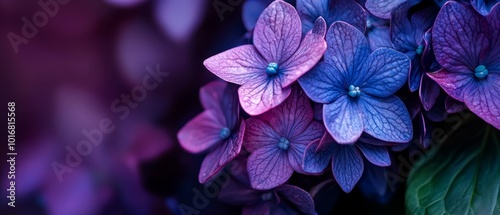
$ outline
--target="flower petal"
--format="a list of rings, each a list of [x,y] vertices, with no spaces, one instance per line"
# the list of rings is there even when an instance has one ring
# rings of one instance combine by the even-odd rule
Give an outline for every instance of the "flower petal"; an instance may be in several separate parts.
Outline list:
[[[448,114],[449,113],[457,113],[466,109],[467,108],[464,103],[456,100],[449,96],[447,96],[445,102],[445,108]]]
[[[212,109],[220,109],[220,101],[222,100],[223,92],[227,85],[227,83],[222,81],[213,81],[201,87],[199,92],[201,104],[205,110]]]
[[[268,64],[258,52],[254,45],[242,45],[228,50],[213,56],[205,60],[204,64],[207,69],[214,74],[225,81],[240,85],[242,85],[259,76],[266,76],[266,68]]]
[[[316,140],[320,140],[325,132],[324,126],[320,123],[316,122],[312,122],[308,127],[308,128],[298,135],[289,139],[290,143],[290,147],[288,155],[289,161],[293,169],[297,172],[303,173],[304,171],[302,168],[303,157],[304,157],[306,147],[312,142]]]
[[[386,97],[392,95],[404,85],[407,80],[410,69],[410,61],[406,55],[389,48],[379,48],[372,53],[368,58],[362,70],[367,71],[361,73],[366,76],[360,78],[359,86],[362,92],[381,97]]]
[[[421,84],[419,88],[419,96],[423,106],[426,111],[429,111],[434,105],[435,104],[440,93],[440,89],[438,84],[432,80],[427,76],[423,75],[421,79]]]
[[[282,63],[284,69],[282,75],[283,80],[282,83],[282,87],[287,87],[293,83],[300,77],[316,65],[317,62],[322,58],[327,46],[324,38],[326,31],[326,24],[323,18],[320,17],[315,23],[314,27],[311,31],[306,34],[304,38],[296,52],[286,61]]]
[[[378,139],[385,141],[402,143],[409,142],[412,138],[413,134],[412,121],[408,111],[404,104],[398,97],[394,96],[383,98],[376,98],[365,94],[360,97],[359,101],[360,109],[363,113],[364,125],[364,131],[368,134]]]
[[[500,129],[500,74],[491,74],[487,76],[487,80],[483,80],[475,83],[473,89],[465,94],[464,101],[466,105],[470,110],[488,123],[492,125],[498,129]]]
[[[208,154],[203,161],[201,166],[200,171],[198,178],[200,183],[204,184],[208,181],[222,169],[227,164],[231,161],[240,153],[243,140],[243,136],[245,131],[245,124],[243,119],[237,134],[233,135],[228,139],[223,142],[223,144],[218,147],[213,151]]]
[[[267,77],[258,77],[241,86],[238,91],[239,95],[240,103],[243,109],[250,115],[259,115],[279,105],[290,95],[291,89],[290,87],[284,88],[275,80]]]
[[[337,71],[341,71],[344,79],[349,82],[355,80],[364,74],[359,74],[363,65],[363,64],[370,54],[371,50],[367,40],[361,31],[350,25],[344,22],[340,21],[334,23],[327,32],[326,38],[328,47],[325,53],[324,61],[335,67]]]
[[[297,12],[293,6],[283,1],[274,1],[264,10],[257,21],[254,31],[253,40],[256,47],[259,51],[269,63],[274,62],[279,64],[285,61],[293,55],[299,46],[302,34],[300,18]]]
[[[248,0],[244,2],[242,12],[242,17],[243,23],[248,31],[253,30],[260,15],[265,9],[272,1],[273,0]]]
[[[243,145],[248,151],[252,153],[258,149],[271,148],[277,148],[281,136],[275,132],[271,126],[264,122],[259,119],[253,117],[246,120],[246,129],[244,137]]]
[[[392,46],[390,38],[390,28],[386,26],[378,26],[380,27],[375,27],[368,32],[367,36],[369,41],[370,47],[372,51],[376,50],[376,49],[384,47],[391,48]]]
[[[373,164],[379,166],[383,167],[392,165],[391,164],[391,160],[387,148],[383,146],[376,146],[359,142],[356,145],[367,159],[369,161]]]
[[[433,73],[427,73],[428,76],[440,85],[443,90],[449,95],[455,99],[459,101],[464,101],[464,96],[468,91],[472,90],[473,82],[474,82],[474,78],[472,73],[464,73],[452,72],[443,68]]]
[[[298,187],[290,185],[284,185],[280,186],[275,189],[278,194],[282,197],[286,199],[290,202],[298,209],[305,214],[307,214],[314,215],[315,213],[314,202],[310,194],[307,192],[303,190]]]
[[[322,17],[328,19],[325,21],[329,21],[327,16],[329,8],[329,0],[297,0],[296,5],[297,10],[302,22],[302,29],[303,35],[310,31],[313,27],[315,21],[319,18],[317,17]],[[328,27],[332,23],[327,23]]]
[[[456,73],[472,73],[479,64],[479,60],[484,56],[489,44],[487,36],[490,35],[490,29],[485,19],[472,8],[461,3],[450,1],[443,5],[435,21],[432,36],[433,46],[437,61],[445,68],[451,72]],[[461,19],[464,17],[468,17],[466,22]]]
[[[389,19],[391,15],[392,10],[402,3],[408,1],[406,0],[367,0],[365,4],[365,6],[369,12],[376,16],[385,19]]]
[[[332,162],[332,166],[333,174],[336,180],[344,192],[349,193],[354,187],[361,177],[364,170],[364,166],[363,159],[361,155],[354,145],[337,145],[334,150]]]
[[[221,142],[220,132],[224,127],[223,122],[219,122],[214,111],[206,110],[197,116],[187,123],[184,127],[180,129],[177,136],[180,144],[184,149],[192,153],[199,153],[204,151],[216,144]]]
[[[252,188],[259,190],[266,190],[274,188],[286,182],[290,178],[293,173],[293,169],[290,165],[285,151],[277,147],[273,149],[259,149],[255,151],[249,156],[247,166],[251,184]]]
[[[363,131],[363,122],[361,112],[357,104],[352,99],[347,96],[342,96],[332,103],[324,105],[323,113],[323,117],[325,126],[328,131],[332,136],[337,143],[341,144],[345,144],[354,143],[361,135]]]
[[[302,167],[305,173],[318,174],[323,172],[326,168],[331,160],[334,148],[333,144],[338,144],[334,142],[325,142],[317,140],[310,143],[306,148],[304,154],[303,163]],[[329,134],[324,134],[329,136]]]
[[[473,7],[481,14],[483,15],[487,15],[495,4],[499,2],[498,0],[471,0],[470,2]]]
[[[316,102],[321,103],[330,103],[337,99],[342,95],[346,93],[341,87],[341,86],[345,85],[342,79],[341,72],[331,65],[325,62],[319,62],[314,68],[299,79],[299,83],[302,87],[309,98]]]

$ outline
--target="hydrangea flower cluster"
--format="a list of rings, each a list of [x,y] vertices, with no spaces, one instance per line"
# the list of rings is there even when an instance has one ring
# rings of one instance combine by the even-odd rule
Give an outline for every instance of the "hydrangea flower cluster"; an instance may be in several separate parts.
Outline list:
[[[216,81],[208,84],[200,90],[201,103],[206,110],[186,124],[178,133],[180,144],[188,151],[194,153],[208,152],[200,169],[199,182],[208,183],[226,164],[240,157],[245,165],[245,182],[238,188],[233,187],[231,193],[252,196],[244,204],[248,213],[269,213],[280,210],[297,213],[314,214],[314,205],[308,193],[289,182],[293,175],[321,175],[331,166],[331,174],[343,191],[350,193],[362,177],[373,178],[370,171],[364,174],[365,169],[391,167],[391,151],[406,148],[411,141],[429,147],[425,140],[428,121],[444,120],[439,115],[456,112],[466,108],[494,127],[500,130],[500,4],[489,1],[433,2],[406,0],[370,0],[358,2],[354,0],[296,0],[296,7],[282,0],[248,0],[243,9],[245,25],[252,34],[250,44],[244,44],[213,56],[204,61],[205,68],[226,82]],[[280,197],[296,207],[282,207]]]

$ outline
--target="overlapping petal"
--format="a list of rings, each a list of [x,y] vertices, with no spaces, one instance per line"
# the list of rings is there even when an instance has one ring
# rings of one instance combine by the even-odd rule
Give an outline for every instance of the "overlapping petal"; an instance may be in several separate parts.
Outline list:
[[[340,146],[340,145],[335,147],[333,155],[332,164],[332,168],[334,176],[343,191],[348,193],[352,190],[361,177],[364,170],[364,164],[363,159],[361,155],[354,145],[348,145]]]
[[[218,121],[218,118],[215,112],[211,110],[206,110],[200,114],[190,121],[179,131],[177,136],[180,143],[183,148],[192,153],[198,153],[202,152],[206,150],[212,146],[223,141],[220,135],[220,131],[226,126],[222,122]]]
[[[244,137],[244,141],[243,143],[245,148],[252,153],[258,149],[268,149],[277,148],[277,144],[281,136],[268,124],[259,119],[253,117],[246,120],[246,131]]]
[[[315,214],[314,203],[313,199],[309,193],[297,187],[290,185],[284,185],[277,187],[275,190],[278,194],[279,195],[286,199],[290,202],[300,211],[305,214],[311,215]]]
[[[339,87],[345,85],[342,80],[341,71],[336,70],[336,68],[329,64],[325,62],[321,62],[315,67],[298,80],[300,84],[309,98],[316,102],[321,103],[330,103],[338,99],[341,95],[345,95],[347,92]],[[344,87],[347,89],[348,85]]]
[[[369,161],[373,164],[378,166],[382,166],[383,167],[388,166],[391,164],[391,160],[387,148],[382,146],[376,146],[360,142],[359,141],[356,145],[367,159]]]
[[[259,115],[279,105],[290,95],[291,89],[290,87],[282,88],[282,86],[277,80],[270,78],[266,76],[260,76],[256,77],[240,87],[238,91],[241,106],[248,114],[253,115]]]
[[[273,188],[278,186],[286,182],[290,178],[293,173],[293,169],[290,165],[286,152],[277,147],[273,149],[269,149],[265,148],[256,150],[249,156],[247,166],[248,171],[252,188],[260,190],[265,190]]]
[[[324,123],[328,131],[336,141],[340,144],[345,144],[354,143],[361,135],[363,131],[363,119],[361,114],[361,110],[358,106],[355,101],[347,96],[342,96],[332,103],[324,105],[323,114]]]

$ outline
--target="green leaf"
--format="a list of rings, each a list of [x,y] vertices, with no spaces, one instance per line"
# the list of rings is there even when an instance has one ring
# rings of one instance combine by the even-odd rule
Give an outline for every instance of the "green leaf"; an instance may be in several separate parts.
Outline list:
[[[418,162],[409,175],[405,200],[407,214],[434,214],[467,215],[471,214],[486,215],[500,215],[500,150],[499,133],[495,128],[473,125],[458,130],[449,140]]]

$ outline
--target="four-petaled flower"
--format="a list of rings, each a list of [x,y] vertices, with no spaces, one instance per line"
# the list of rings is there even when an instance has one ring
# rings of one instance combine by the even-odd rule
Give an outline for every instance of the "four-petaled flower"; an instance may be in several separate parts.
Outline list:
[[[245,122],[239,117],[239,108],[236,91],[236,86],[217,81],[212,82],[201,88],[200,93],[200,99],[205,111],[198,115],[184,126],[178,133],[178,140],[183,148],[192,153],[200,153],[208,150],[210,151],[203,161],[199,174],[199,179],[200,183],[205,183],[218,173],[222,168],[239,154],[241,149],[245,127]]]
[[[303,172],[301,167],[304,150],[309,143],[317,139],[321,138],[324,132],[324,128],[321,124],[313,120],[313,112],[309,100],[297,85],[292,91],[292,95],[281,105],[261,115],[246,120],[247,127],[243,144],[244,146],[251,154],[248,159],[247,167],[252,188],[262,190],[274,188],[284,183],[290,178],[294,171]]]
[[[277,0],[269,5],[260,16],[255,26],[253,37],[253,45],[243,45],[208,58],[204,63],[207,69],[225,81],[241,85],[238,91],[241,105],[244,110],[251,115],[259,115],[279,105],[289,96],[292,83],[313,67],[321,58],[326,48],[324,37],[326,30],[326,25],[324,19],[320,18],[316,21],[312,30],[306,34],[301,42],[302,35],[300,18],[293,6],[281,0]]]
[[[431,78],[437,82],[446,93],[455,99],[464,102],[467,107],[474,113],[490,124],[500,130],[500,16],[500,3],[495,5],[488,16],[483,16],[478,13],[471,7],[462,3],[452,2],[444,4],[436,19],[433,29],[432,39],[435,55],[437,60],[444,68],[434,73],[427,73]],[[459,17],[468,17],[469,21],[464,22],[456,18]]]
[[[335,22],[330,28],[326,36],[328,47],[323,61],[298,80],[306,93],[313,101],[324,104],[323,113],[324,123],[328,131],[339,144],[354,143],[364,132],[378,139],[390,142],[409,142],[413,135],[412,123],[408,111],[401,100],[393,94],[402,87],[407,78],[410,66],[410,60],[403,54],[388,48],[380,48],[371,53],[369,45],[362,32],[344,22]]]

